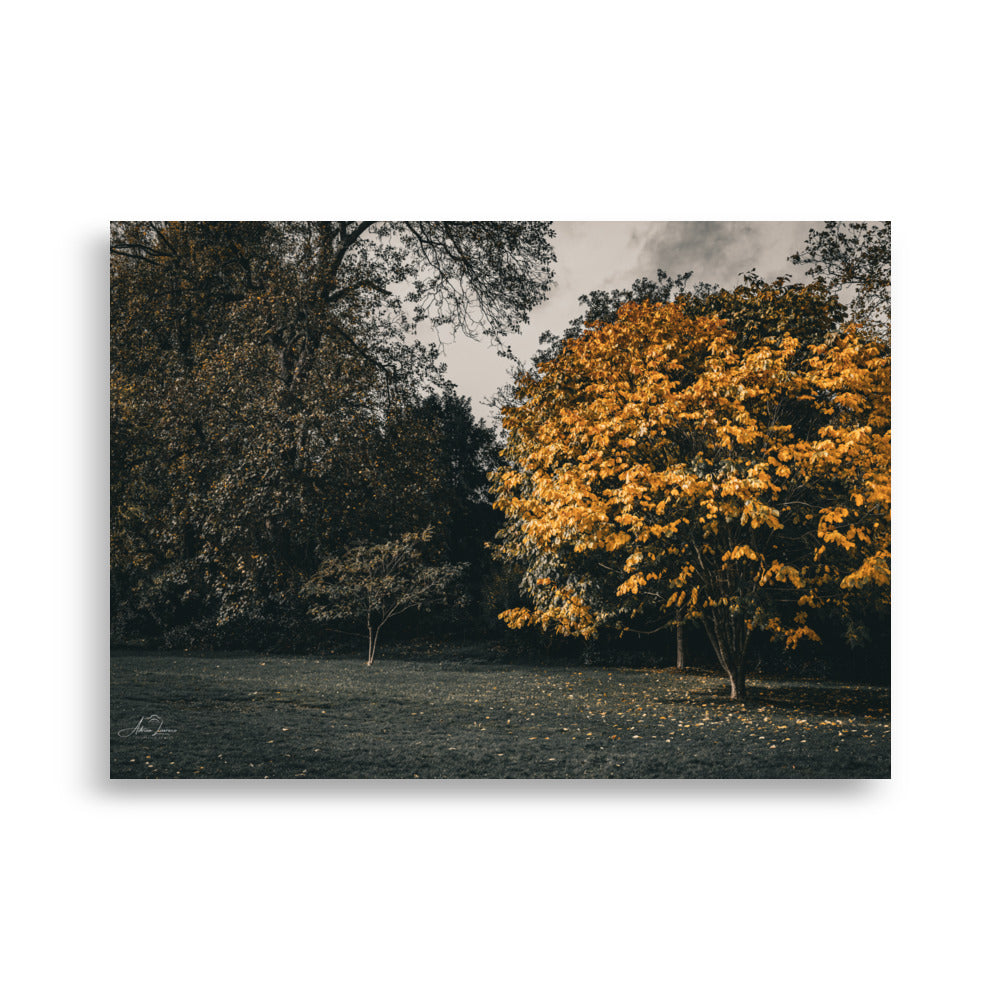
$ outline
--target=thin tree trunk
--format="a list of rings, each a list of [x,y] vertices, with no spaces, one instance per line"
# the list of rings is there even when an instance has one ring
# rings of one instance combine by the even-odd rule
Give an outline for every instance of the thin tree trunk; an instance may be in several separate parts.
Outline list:
[[[683,630],[683,621],[678,621],[676,627],[676,669],[680,671],[684,669],[685,664],[684,655]]]
[[[375,651],[381,626],[381,624],[375,628],[374,633],[370,633],[370,640],[368,666],[372,664],[374,660]]]
[[[736,635],[736,623],[728,622],[731,627],[727,633],[725,625],[721,625],[714,615],[706,619],[706,631],[721,666],[730,682],[730,700],[746,700],[746,687],[744,662],[745,636]],[[745,631],[745,626],[740,619],[740,625]]]

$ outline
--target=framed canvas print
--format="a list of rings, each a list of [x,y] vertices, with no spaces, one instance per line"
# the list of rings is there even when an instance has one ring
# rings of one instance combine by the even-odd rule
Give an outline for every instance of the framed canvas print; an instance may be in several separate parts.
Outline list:
[[[890,772],[890,222],[113,222],[110,226],[111,366],[111,774],[112,778],[409,779],[889,778]]]

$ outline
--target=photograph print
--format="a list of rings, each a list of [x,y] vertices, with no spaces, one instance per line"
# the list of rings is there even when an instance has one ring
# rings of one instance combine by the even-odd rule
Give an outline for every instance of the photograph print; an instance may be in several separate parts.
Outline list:
[[[110,223],[111,778],[462,779],[890,778],[891,223],[867,221],[679,222],[154,222]]]

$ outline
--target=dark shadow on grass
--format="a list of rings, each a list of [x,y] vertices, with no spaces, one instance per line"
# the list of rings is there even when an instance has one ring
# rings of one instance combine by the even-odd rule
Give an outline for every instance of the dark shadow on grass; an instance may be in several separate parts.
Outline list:
[[[762,683],[748,686],[747,697],[742,700],[731,699],[728,688],[715,691],[658,694],[655,699],[656,703],[665,705],[706,706],[726,706],[746,709],[761,707],[817,714],[884,714],[890,711],[890,693],[888,689],[870,688],[823,687],[806,683],[777,686]]]
[[[890,708],[890,689],[868,686],[855,687],[817,682],[809,683],[759,682],[748,687],[747,705],[758,705],[823,714],[887,713]]]

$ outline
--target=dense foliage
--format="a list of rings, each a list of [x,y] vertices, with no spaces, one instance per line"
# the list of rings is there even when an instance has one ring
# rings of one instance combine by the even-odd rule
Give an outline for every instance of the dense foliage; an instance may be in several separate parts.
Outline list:
[[[540,353],[507,393],[502,463],[496,434],[447,381],[434,329],[486,337],[505,355],[506,341],[552,283],[552,227],[540,223],[113,223],[111,248],[112,638],[188,646],[303,648],[328,642],[331,622],[369,625],[372,644],[383,612],[370,600],[383,560],[409,553],[411,581],[435,582],[435,628],[474,634],[504,622],[540,635],[597,637],[587,656],[619,655],[623,634],[649,655],[654,633],[677,626],[677,663],[682,662],[681,626],[697,659],[713,650],[737,697],[743,693],[747,661],[768,634],[790,647],[819,635],[828,650],[888,636],[889,524],[889,224],[827,224],[791,261],[810,265],[815,283],[765,282],[751,270],[734,289],[690,283],[691,273],[639,279],[628,289],[584,294],[581,316],[559,335],[544,334]],[[440,602],[459,565],[463,576],[444,607]],[[392,632],[423,627],[411,613]],[[485,543],[501,531],[492,561]]]
[[[500,553],[524,569],[522,586],[531,604],[503,614],[512,628],[532,624],[569,634],[592,636],[602,627],[655,631],[680,618],[702,622],[736,698],[745,692],[745,654],[752,631],[767,631],[792,646],[817,635],[810,618],[832,610],[847,623],[888,600],[890,423],[889,360],[878,341],[841,322],[844,311],[823,285],[767,284],[753,276],[733,292],[701,287],[668,303],[624,303],[612,321],[570,330],[520,382],[514,402],[504,410],[504,468],[494,477],[498,505],[507,517]]]
[[[415,335],[425,325],[488,338],[499,346],[544,296],[552,277],[551,227],[544,223],[113,223],[111,233],[111,534],[112,638],[153,637],[170,644],[297,645],[309,628],[301,587],[324,560],[359,542],[373,543],[439,523],[439,559],[471,562],[461,533],[478,521],[490,524],[484,484],[493,436],[445,382],[436,345]]]

